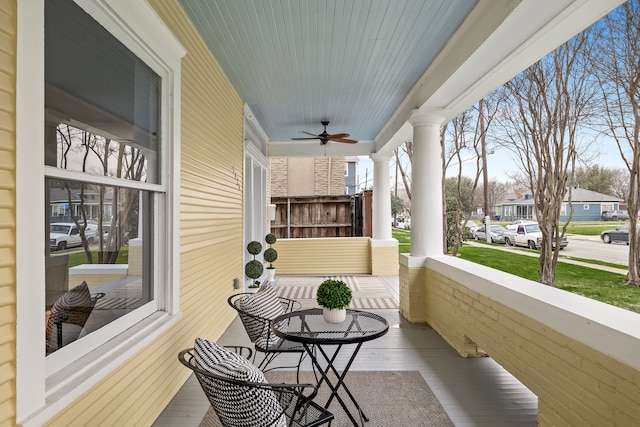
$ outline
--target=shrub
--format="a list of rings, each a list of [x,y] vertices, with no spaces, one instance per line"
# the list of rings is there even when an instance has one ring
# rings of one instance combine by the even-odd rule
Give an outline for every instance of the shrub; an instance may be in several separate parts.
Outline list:
[[[276,260],[278,255],[276,250],[272,248],[270,248],[266,250],[265,249],[264,256],[265,261],[269,263],[269,267],[267,268],[273,268],[272,263]]]
[[[263,265],[260,261],[256,260],[251,260],[246,264],[245,268],[245,272],[246,276],[252,279],[256,279],[260,277],[262,274],[264,270],[264,266]]]
[[[270,233],[265,236],[265,240],[268,245],[269,243],[269,248],[265,251],[264,256],[264,260],[269,263],[268,269],[272,269],[274,268],[272,264],[277,259],[278,255],[277,251],[270,246],[275,243],[277,239],[274,233]]]
[[[317,301],[320,306],[330,309],[338,309],[345,308],[350,304],[352,297],[352,292],[351,290],[344,281],[331,279],[326,279],[319,287],[317,293]]]
[[[247,249],[250,254],[255,256],[259,254],[262,250],[262,244],[257,241],[252,241],[247,245]]]

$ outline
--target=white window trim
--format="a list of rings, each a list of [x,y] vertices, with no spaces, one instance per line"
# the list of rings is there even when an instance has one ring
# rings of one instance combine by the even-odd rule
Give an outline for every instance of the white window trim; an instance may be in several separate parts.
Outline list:
[[[162,273],[167,283],[158,296],[159,308],[165,312],[156,312],[114,339],[120,343],[107,350],[95,349],[91,355],[95,369],[78,369],[84,364],[82,358],[69,364],[56,375],[47,376],[47,366],[44,348],[45,333],[43,311],[45,305],[44,278],[44,176],[44,39],[44,0],[34,0],[29,2],[17,2],[17,35],[16,84],[16,244],[17,317],[16,420],[26,427],[42,424],[141,349],[179,320],[179,204],[180,164],[175,159],[180,159],[180,103],[181,59],[186,52],[147,2],[132,2],[128,0],[75,0],[78,4],[157,72],[162,77],[162,134],[169,143],[161,173],[168,190],[164,204],[167,212],[155,213],[164,220],[169,233],[159,233],[164,240],[156,242],[158,248],[168,248],[164,253],[154,254],[163,260],[157,266],[166,266]]]

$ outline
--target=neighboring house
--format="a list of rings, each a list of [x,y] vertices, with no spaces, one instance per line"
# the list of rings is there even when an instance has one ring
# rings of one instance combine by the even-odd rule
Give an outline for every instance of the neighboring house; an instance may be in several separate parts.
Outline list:
[[[271,196],[278,197],[342,195],[347,194],[347,173],[353,166],[352,162],[346,162],[344,157],[321,157],[317,158],[270,158]]]
[[[113,210],[113,197],[112,193],[104,194],[102,202],[100,199],[101,195],[97,192],[88,190],[81,191],[77,189],[71,189],[68,191],[65,189],[51,187],[49,192],[50,196],[49,204],[50,206],[50,211],[49,215],[52,222],[69,222],[73,221],[73,217],[81,219],[85,216],[87,220],[103,221],[111,218]]]
[[[350,195],[355,195],[357,191],[358,167],[358,160],[357,156],[350,156],[344,158],[344,162],[345,166],[344,171],[344,182],[345,194]]]
[[[623,201],[615,197],[580,188],[575,187],[571,189],[571,202],[569,202],[569,193],[565,197],[565,202],[562,207],[559,219],[562,221],[569,219],[570,212],[571,207],[573,207],[572,221],[595,221],[599,220],[603,211],[619,209],[619,205]],[[501,219],[505,220],[526,219],[531,219],[536,220],[535,216],[534,201],[532,194],[525,194],[522,198],[503,203],[502,208],[502,215]]]

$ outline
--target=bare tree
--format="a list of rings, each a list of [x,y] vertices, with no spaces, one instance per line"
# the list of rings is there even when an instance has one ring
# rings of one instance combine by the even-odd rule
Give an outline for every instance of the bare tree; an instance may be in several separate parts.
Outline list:
[[[541,283],[554,286],[559,246],[554,245],[555,240],[560,240],[565,233],[568,221],[560,225],[559,218],[563,203],[571,203],[570,184],[579,152],[587,147],[581,146],[575,135],[578,122],[588,116],[596,89],[589,77],[587,60],[589,33],[584,31],[505,84],[506,94],[511,98],[503,110],[502,123],[507,139],[504,145],[514,153],[519,168],[528,178],[528,185],[534,197],[534,210],[539,221],[543,237],[540,256],[539,279]]]
[[[485,200],[484,214],[487,215],[492,216],[496,215],[495,207],[500,203],[509,192],[512,186],[506,183],[498,182],[496,179],[488,180],[488,185],[481,184],[479,188],[480,189]]]
[[[411,185],[410,180],[409,173],[411,169],[413,154],[413,140],[408,140],[403,144],[399,147],[394,150],[394,152],[397,170],[401,175],[406,194],[409,200],[411,200]],[[401,160],[406,158],[405,163]],[[397,182],[397,175],[396,180]]]
[[[609,14],[602,22],[602,36],[598,38],[596,44],[598,48],[594,55],[593,68],[602,90],[603,118],[607,121],[604,125],[607,135],[614,140],[629,174],[628,189],[626,196],[630,221],[629,264],[628,283],[640,286],[640,240],[637,230],[637,216],[640,209],[640,40],[640,8],[638,0],[631,0]]]
[[[611,195],[623,200],[627,200],[629,193],[629,171],[624,168],[616,168],[612,169],[613,177],[613,181],[611,189]]]
[[[455,238],[448,240],[445,236],[445,241],[453,241],[452,255],[456,255],[464,237],[465,225],[471,216],[473,208],[476,202],[474,196],[481,176],[485,175],[487,154],[487,133],[495,116],[500,103],[498,95],[495,91],[452,120],[444,129],[443,137],[441,140],[443,156],[443,187],[446,180],[446,171],[451,167],[457,167],[456,192],[452,195],[450,190],[445,199],[446,205],[444,210],[446,222],[455,222],[455,226],[449,223],[444,231],[455,231]],[[475,160],[475,177],[469,178],[463,177],[463,162]],[[465,196],[468,190],[468,181],[472,182],[470,190],[470,197]],[[455,201],[455,206],[450,206],[450,203]],[[483,200],[485,207],[487,202]]]

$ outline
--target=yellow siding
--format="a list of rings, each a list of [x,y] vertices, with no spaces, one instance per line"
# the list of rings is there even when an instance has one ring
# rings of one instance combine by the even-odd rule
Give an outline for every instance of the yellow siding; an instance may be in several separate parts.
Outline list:
[[[360,238],[332,238],[310,239],[278,239],[274,246],[278,253],[278,258],[274,265],[278,274],[371,274],[371,264],[370,239],[366,237]]]
[[[637,425],[640,415],[640,371],[622,363],[496,301],[479,294],[460,284],[434,271],[425,269],[426,275],[426,296],[421,300],[426,302],[427,322],[461,354],[465,355],[476,350],[483,350],[534,392],[539,397],[539,426],[579,425],[603,426],[607,425],[626,426]]]
[[[0,1],[0,426],[15,426],[16,406],[16,389],[15,385],[16,367],[16,263],[15,237],[16,233],[16,211],[15,207],[16,191],[15,167],[16,161],[15,111],[16,18],[16,5],[14,0]]]
[[[193,28],[176,0],[151,0],[150,3],[188,51],[182,61],[181,178],[180,226],[181,250],[180,279],[182,319],[178,325],[146,348],[106,379],[94,387],[50,421],[50,425],[105,425],[151,425],[189,375],[189,371],[181,366],[177,360],[178,351],[191,345],[197,336],[218,339],[235,315],[226,302],[227,296],[233,293],[233,279],[242,275],[243,104]]]

